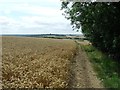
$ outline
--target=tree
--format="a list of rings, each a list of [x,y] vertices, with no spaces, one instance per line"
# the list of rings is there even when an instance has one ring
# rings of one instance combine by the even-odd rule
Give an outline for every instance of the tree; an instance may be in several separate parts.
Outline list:
[[[67,19],[71,20],[71,25],[73,25],[73,29],[75,29],[79,30],[81,28],[83,33],[93,45],[104,52],[108,53],[109,55],[114,57],[115,58],[120,58],[120,33],[119,29],[120,23],[120,1],[119,3],[111,2],[104,3],[102,2],[96,3],[98,2],[62,2],[62,6],[61,9],[64,10],[64,14]],[[70,5],[72,6],[69,6]]]

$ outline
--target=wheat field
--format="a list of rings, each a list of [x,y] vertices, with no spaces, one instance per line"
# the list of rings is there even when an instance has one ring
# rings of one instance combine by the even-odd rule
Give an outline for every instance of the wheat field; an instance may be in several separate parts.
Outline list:
[[[41,38],[20,37],[19,37],[2,36],[2,84],[3,88],[36,88],[34,87],[41,88],[64,88],[68,87],[69,77],[69,69],[71,61],[74,56],[76,52],[76,44],[74,41],[70,40],[49,39]]]

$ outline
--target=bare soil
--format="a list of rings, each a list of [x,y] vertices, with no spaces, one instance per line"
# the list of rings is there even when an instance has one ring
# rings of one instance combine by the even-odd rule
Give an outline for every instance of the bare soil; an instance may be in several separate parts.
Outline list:
[[[93,69],[92,65],[87,56],[85,52],[81,49],[80,45],[78,45],[78,52],[73,61],[71,64],[70,71],[71,74],[70,77],[69,87],[72,88],[103,88],[103,86],[101,82],[97,77],[95,71]]]

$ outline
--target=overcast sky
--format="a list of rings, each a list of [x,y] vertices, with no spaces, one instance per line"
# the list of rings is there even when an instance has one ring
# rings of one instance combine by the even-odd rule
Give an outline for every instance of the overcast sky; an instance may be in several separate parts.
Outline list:
[[[61,6],[61,2],[58,0],[0,0],[0,35],[1,33],[4,34],[44,34],[48,33],[57,34],[80,34],[80,32],[73,31],[70,24],[70,21],[66,20],[62,14],[62,11],[60,10]]]

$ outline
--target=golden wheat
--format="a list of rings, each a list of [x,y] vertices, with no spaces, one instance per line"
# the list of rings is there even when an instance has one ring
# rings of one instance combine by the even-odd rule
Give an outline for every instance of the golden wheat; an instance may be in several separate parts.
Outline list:
[[[2,54],[3,52],[2,59],[2,73],[3,79],[2,77],[3,87],[6,88],[18,88],[16,87],[23,88],[31,88],[35,87],[40,88],[64,88],[68,86],[69,78],[69,67],[71,60],[73,57],[76,51],[76,45],[74,41],[70,40],[66,40],[50,39],[38,38],[12,37],[3,37],[2,39],[3,41],[2,46]]]

